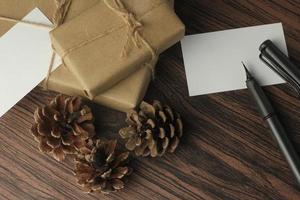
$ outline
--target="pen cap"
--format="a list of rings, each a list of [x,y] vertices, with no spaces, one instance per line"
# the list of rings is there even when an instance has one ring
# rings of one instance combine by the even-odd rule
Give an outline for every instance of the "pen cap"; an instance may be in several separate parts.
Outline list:
[[[260,55],[260,59],[268,66],[279,75],[289,84],[295,89],[298,94],[298,98],[300,95],[300,69],[290,61],[290,60],[274,43],[270,40],[266,40],[260,45],[259,49],[261,53]]]

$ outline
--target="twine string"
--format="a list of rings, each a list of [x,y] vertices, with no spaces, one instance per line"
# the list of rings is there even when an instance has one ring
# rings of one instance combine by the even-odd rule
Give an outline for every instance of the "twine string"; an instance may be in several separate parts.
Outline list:
[[[123,48],[121,54],[122,57],[126,57],[128,54],[130,49],[131,41],[138,49],[142,48],[142,46],[146,47],[150,52],[152,57],[147,66],[151,66],[150,69],[151,69],[153,78],[154,78],[155,72],[155,63],[158,57],[156,52],[149,42],[144,38],[140,32],[140,31],[143,27],[142,23],[136,19],[136,18],[133,13],[130,13],[125,7],[121,0],[103,0],[103,1],[107,7],[111,9],[111,10],[122,18],[128,29],[125,44],[124,42]],[[62,53],[62,57],[63,59],[69,54],[77,50],[104,36],[110,32],[105,32],[107,33],[102,33],[81,42],[68,49],[63,52]]]
[[[2,20],[15,23],[21,23],[26,25],[33,26],[38,28],[42,28],[51,29],[53,28],[53,26],[40,23],[36,22],[27,21],[23,20],[19,20],[7,17],[1,16],[0,15],[0,20]]]
[[[64,21],[66,17],[70,7],[72,1],[70,0],[55,0],[56,8],[57,8],[54,14],[53,18],[54,28],[55,28],[61,25]],[[53,69],[57,53],[56,55],[56,53],[53,47],[52,48],[52,54],[50,62],[47,73],[44,84],[44,89],[47,90],[49,89],[49,81],[51,73]]]
[[[143,27],[142,23],[137,20],[133,13],[130,13],[125,7],[122,1],[120,0],[104,0],[104,2],[107,6],[108,7],[122,18],[125,23],[126,23],[128,30],[126,41],[123,47],[122,56],[126,56],[128,53],[130,45],[130,41],[132,41],[137,48],[141,48],[143,44],[150,52],[152,57],[151,61],[157,58],[157,55],[154,49],[145,38],[141,35],[140,31]],[[116,5],[114,6],[109,2],[112,2]]]

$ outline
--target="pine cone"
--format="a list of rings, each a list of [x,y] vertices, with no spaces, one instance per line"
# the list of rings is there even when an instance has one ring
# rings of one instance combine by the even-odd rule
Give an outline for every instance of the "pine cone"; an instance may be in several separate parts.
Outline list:
[[[75,161],[75,168],[74,173],[77,179],[78,184],[82,186],[85,192],[90,193],[96,191],[106,194],[117,191],[123,188],[125,183],[124,182],[126,177],[131,174],[132,170],[130,167],[126,166],[128,162],[129,152],[125,152],[118,154],[115,151],[117,140],[111,140],[97,139],[94,143],[90,140],[87,146],[85,153],[78,155]],[[87,150],[90,149],[90,151]]]
[[[64,160],[67,154],[76,154],[81,148],[85,147],[87,139],[93,137],[95,134],[95,128],[93,124],[93,115],[90,108],[87,106],[82,104],[81,98],[77,97],[69,97],[62,95],[58,95],[55,99],[50,102],[50,104],[40,108],[37,108],[34,114],[35,123],[32,125],[31,132],[37,142],[39,142],[39,147],[40,151],[47,153],[52,153],[55,159],[59,161]]]
[[[127,113],[127,117],[126,121],[129,126],[121,129],[119,133],[123,139],[127,139],[126,148],[131,151],[134,150],[136,155],[145,157],[151,155],[152,157],[161,156],[167,151],[173,153],[177,147],[182,136],[183,132],[183,125],[179,114],[174,114],[170,107],[166,105],[163,106],[159,101],[154,101],[152,105],[145,102],[142,102],[138,111],[133,110]]]

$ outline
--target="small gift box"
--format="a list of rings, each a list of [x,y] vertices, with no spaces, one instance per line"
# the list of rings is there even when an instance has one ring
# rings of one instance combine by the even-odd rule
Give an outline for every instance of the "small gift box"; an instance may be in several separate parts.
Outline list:
[[[151,76],[152,72],[151,69],[155,66],[148,66],[145,63],[142,67],[127,78],[121,81],[111,88],[102,93],[98,95],[94,98],[94,102],[101,104],[110,108],[125,112],[136,107],[142,100],[145,94],[149,84],[151,80]],[[82,87],[74,75],[63,65],[51,74],[51,75],[48,81],[48,89],[73,96],[79,95],[82,96],[86,95],[83,92]],[[99,0],[89,0],[84,3],[81,0],[81,5],[75,4],[73,3],[66,20],[67,21],[73,18],[78,13],[80,13],[80,8],[82,9],[87,7]],[[172,8],[173,8],[173,1],[169,1]]]
[[[185,30],[184,26],[170,7],[169,1],[163,0],[99,0],[99,2],[77,17],[67,22],[55,29],[50,33],[53,45],[56,51],[63,59],[64,63],[67,67],[74,75],[82,87],[82,91],[88,98],[93,99],[99,94],[107,90],[139,69],[146,62],[151,63],[162,52],[182,38]],[[121,57],[122,52],[128,55]]]
[[[97,95],[94,99],[94,103],[95,102],[114,109],[125,112],[137,106],[142,100],[145,94],[149,84],[151,80],[151,76],[152,72],[151,70],[155,66],[146,66],[149,64],[144,64],[142,67],[127,78],[121,81],[115,85],[111,88],[102,93]],[[73,96],[79,95],[82,96],[86,95],[83,92],[82,87],[74,75],[63,65],[51,74],[51,75],[48,81],[48,89]],[[80,6],[78,1],[73,3],[69,12],[66,21],[68,21],[73,18],[76,14],[80,13],[80,8],[83,9],[95,4],[95,2],[100,0],[88,0],[84,4],[82,0]],[[173,1],[169,1],[173,8]]]

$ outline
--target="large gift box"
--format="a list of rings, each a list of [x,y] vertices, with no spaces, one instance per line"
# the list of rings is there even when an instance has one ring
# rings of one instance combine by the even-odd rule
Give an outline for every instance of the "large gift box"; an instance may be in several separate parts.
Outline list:
[[[50,35],[55,51],[62,57],[65,65],[73,74],[79,82],[85,95],[91,99],[102,93],[141,68],[145,62],[154,64],[155,57],[180,40],[184,34],[185,27],[170,7],[169,1],[163,0],[124,0],[100,0],[97,4],[73,19],[65,23],[52,31]],[[124,50],[126,55],[122,57]]]
[[[136,72],[129,77],[121,81],[113,87],[100,94],[95,97],[93,101],[95,102],[114,109],[125,112],[131,109],[136,107],[144,97],[146,91],[151,80],[151,70],[148,66],[144,65]],[[65,66],[61,66],[51,74],[48,84],[48,88],[55,91],[73,96],[78,95],[84,96],[81,85],[79,84],[77,79],[72,75]]]

